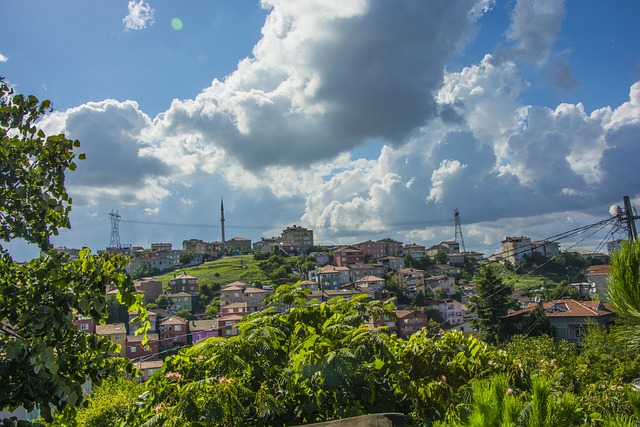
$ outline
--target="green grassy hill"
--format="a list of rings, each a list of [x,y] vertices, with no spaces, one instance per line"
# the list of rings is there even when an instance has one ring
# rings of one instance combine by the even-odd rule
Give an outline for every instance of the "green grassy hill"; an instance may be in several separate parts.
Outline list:
[[[212,284],[217,283],[222,285],[237,281],[260,283],[268,286],[271,282],[258,266],[259,261],[256,261],[252,255],[243,255],[223,258],[196,266],[178,270],[162,275],[154,277],[158,280],[162,280],[163,286],[168,286],[170,279],[184,272],[187,274],[198,278],[201,284]]]

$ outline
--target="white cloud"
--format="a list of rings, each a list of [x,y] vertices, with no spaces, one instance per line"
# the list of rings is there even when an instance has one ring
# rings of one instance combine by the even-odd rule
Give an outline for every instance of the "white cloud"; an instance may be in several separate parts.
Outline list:
[[[141,30],[154,23],[154,9],[149,6],[151,5],[143,0],[138,1],[128,1],[128,15],[122,19],[126,30]]]
[[[0,63],[6,62],[10,59],[8,57],[1,53],[0,54]]]
[[[245,168],[253,170],[275,165],[301,166],[332,158],[339,153],[346,152],[374,137],[393,145],[403,144],[412,132],[440,114],[433,96],[442,81],[444,64],[473,30],[471,14],[475,3],[470,0],[459,0],[447,2],[403,2],[393,3],[361,0],[357,2],[263,1],[263,5],[271,9],[262,31],[263,37],[253,50],[254,57],[241,61],[237,70],[223,81],[216,81],[193,100],[174,102],[169,110],[155,121],[163,134],[194,138],[208,145],[223,149],[227,156],[237,159]]]
[[[228,225],[243,218],[246,224],[262,223],[264,233],[279,233],[278,226],[294,221],[314,228],[318,242],[342,242],[388,236],[405,241],[453,239],[453,210],[458,207],[465,223],[467,246],[477,250],[498,245],[502,234],[528,234],[536,227],[539,239],[601,216],[574,212],[608,205],[621,194],[635,195],[640,187],[640,175],[636,173],[637,137],[640,126],[640,82],[631,87],[628,102],[587,112],[581,103],[540,106],[522,104],[521,96],[530,84],[522,79],[519,60],[539,61],[549,57],[564,11],[562,2],[517,1],[509,34],[514,45],[512,57],[490,55],[455,72],[444,71],[449,58],[474,34],[474,20],[493,3],[466,0],[417,2],[262,0],[270,12],[252,58],[245,58],[224,81],[215,81],[194,99],[174,101],[169,109],[153,119],[140,111],[136,102],[106,100],[51,115],[43,124],[81,140],[88,157],[69,178],[70,190],[80,208],[112,203],[125,206],[131,216],[153,213],[157,217],[209,224],[215,220],[220,197],[224,196]],[[367,159],[354,159],[349,152],[370,139],[382,141],[382,148]]]

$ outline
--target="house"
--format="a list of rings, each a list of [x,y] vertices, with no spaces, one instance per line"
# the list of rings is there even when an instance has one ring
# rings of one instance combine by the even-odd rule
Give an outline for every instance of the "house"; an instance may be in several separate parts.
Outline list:
[[[467,307],[457,300],[449,298],[450,299],[432,300],[427,301],[427,306],[431,307],[437,310],[441,318],[452,326],[459,325],[465,322],[467,313]]]
[[[576,342],[581,340],[581,333],[589,324],[602,325],[606,325],[614,319],[615,313],[608,304],[597,301],[578,301],[569,298],[542,303],[544,313],[549,319],[556,332],[556,338],[563,339],[572,342]]]
[[[147,333],[148,340],[145,346],[142,345],[143,335],[127,335],[125,344],[126,348],[126,357],[130,359],[140,359],[145,358],[145,360],[154,356],[157,358],[159,349],[159,335],[156,333]]]
[[[235,281],[223,287],[220,292],[220,296],[221,310],[228,305],[232,304],[243,303],[246,305],[246,312],[243,314],[261,311],[266,307],[265,301],[267,297],[273,294],[273,291],[268,289],[252,287],[243,282]]]
[[[297,283],[296,288],[302,290],[306,289],[311,290],[318,290],[319,286],[317,282],[309,280],[304,280],[306,281],[301,281]]]
[[[440,253],[443,253],[447,255],[459,254],[459,243],[455,241],[444,241],[437,245],[432,246],[425,251],[427,257],[434,258]]]
[[[403,257],[391,256],[382,257],[379,261],[382,263],[383,267],[392,270],[396,270],[401,269],[405,267],[405,261]]]
[[[172,249],[172,244],[170,243],[152,243],[150,247],[151,251],[154,252],[170,252]]]
[[[371,276],[382,277],[384,274],[384,267],[380,264],[352,264],[348,266],[350,273],[350,278],[353,282],[357,281],[366,276]]]
[[[162,282],[151,278],[143,278],[133,282],[136,289],[136,293],[139,293],[143,295],[143,303],[146,304],[155,301],[162,293]]]
[[[333,298],[340,297],[347,299],[349,299],[356,295],[361,295],[367,291],[365,291],[353,288],[355,289],[334,289],[324,290],[312,291],[308,294],[306,298],[308,302],[315,300],[323,301],[327,301]]]
[[[94,321],[92,317],[88,317],[76,314],[75,313],[73,322],[80,331],[87,333],[96,333],[96,326]]]
[[[574,287],[580,296],[588,296],[590,297],[597,293],[597,289],[595,283],[588,282],[590,283],[571,283],[570,286]]]
[[[384,238],[377,241],[384,244],[384,253],[386,257],[399,257],[402,253],[402,242],[397,241],[390,238]]]
[[[381,241],[375,242],[371,240],[367,240],[367,241],[355,244],[353,246],[358,249],[362,251],[365,257],[369,257],[377,260],[386,256],[385,247],[386,249],[385,243]]]
[[[70,260],[73,261],[73,260],[77,260],[79,256],[80,249],[72,248],[68,248],[64,246],[60,246],[62,247],[53,248],[55,252],[68,255]]]
[[[473,259],[477,261],[481,261],[485,255],[482,253],[470,251],[466,251],[468,252],[463,252],[455,254],[447,254],[448,264],[455,265],[462,265],[465,263],[465,259],[470,258],[468,259]]]
[[[292,245],[295,248],[295,252],[299,254],[307,254],[311,252],[311,249],[314,245],[313,234],[313,230],[302,227],[300,226],[295,225],[286,228],[281,235],[281,243]]]
[[[380,328],[384,326],[389,333],[397,334],[397,316],[394,314],[393,316],[385,314],[376,314],[371,316],[371,323],[372,327],[376,329]]]
[[[137,311],[133,311],[128,313],[129,322],[128,327],[129,335],[134,335],[136,331],[142,326],[141,322],[137,321],[134,322],[134,320],[137,316]],[[153,333],[157,332],[157,328],[158,314],[154,311],[148,310],[147,315],[147,320],[150,325],[148,332]]]
[[[414,243],[410,244],[408,244],[403,247],[403,254],[408,255],[413,258],[416,259],[424,258],[426,254],[425,247],[425,246]]]
[[[205,242],[201,240],[197,239],[191,239],[183,241],[182,245],[184,251],[195,254],[199,254],[209,258],[214,258],[218,257],[223,253],[224,245],[222,242]]]
[[[328,265],[330,261],[329,254],[326,252],[313,252],[309,254],[315,259],[317,266],[321,266]]]
[[[243,302],[246,303],[247,311],[248,313],[252,313],[264,310],[266,306],[265,300],[271,295],[273,294],[273,291],[268,289],[252,287],[248,287],[244,289],[243,296]]]
[[[162,272],[171,270],[173,267],[173,261],[165,255],[158,254],[152,253],[144,253],[146,254],[134,257],[131,261],[130,270],[133,271],[149,267],[150,271],[157,272]]]
[[[237,302],[221,306],[220,310],[220,314],[223,316],[234,314],[237,314],[243,316],[248,314],[247,302]]]
[[[280,242],[280,238],[274,237],[269,238],[261,238],[261,240],[252,244],[254,254],[255,253],[268,253],[273,252],[274,247]]]
[[[502,258],[509,261],[513,264],[524,261],[524,255],[530,256],[532,254],[531,239],[525,236],[515,237],[508,236],[501,242],[502,246]]]
[[[115,355],[125,356],[126,352],[126,348],[125,345],[127,333],[126,328],[124,323],[119,323],[115,324],[96,325],[96,334],[100,336],[106,337],[112,342],[120,346],[120,351]]]
[[[429,274],[433,276],[444,275],[453,276],[457,275],[461,273],[461,269],[459,266],[455,266],[447,264],[437,264],[427,268],[425,271]]]
[[[163,364],[163,360],[144,360],[146,361],[141,361],[135,364],[136,367],[142,371],[141,378],[140,376],[141,381],[145,381],[150,378],[152,374],[156,371],[161,369]]]
[[[537,241],[532,243],[532,251],[548,257],[558,256],[560,255],[559,244],[556,242],[543,240]]]
[[[219,323],[219,319],[209,319],[205,320],[193,320],[189,322],[189,328],[191,336],[191,341],[193,345],[210,337],[216,337],[220,336]]]
[[[366,276],[355,282],[356,287],[360,288],[364,288],[374,290],[382,290],[385,286],[385,280],[382,278],[374,276]]]
[[[439,289],[441,289],[449,296],[453,296],[456,292],[456,284],[454,278],[446,275],[439,275],[425,278],[425,291],[427,286],[433,294]]]
[[[225,249],[231,249],[235,252],[246,253],[250,253],[252,250],[252,243],[250,239],[239,237],[235,237],[230,239],[225,242]]]
[[[341,267],[345,267],[354,264],[364,264],[364,252],[361,250],[353,246],[343,246],[338,248],[334,252],[334,265]]]
[[[606,293],[607,283],[610,273],[610,266],[606,264],[604,265],[595,265],[591,266],[586,269],[586,275],[587,279],[595,285],[596,292],[602,301],[606,301],[607,297]]]
[[[183,310],[186,310],[190,312],[193,312],[194,303],[193,298],[197,298],[192,295],[188,293],[184,292],[179,292],[177,293],[172,293],[167,295],[171,303],[170,308],[171,311],[176,312]]]
[[[531,304],[526,308],[509,313],[506,317],[513,318],[527,315],[539,307],[541,307],[544,314],[549,320],[551,325],[556,330],[556,338],[572,342],[579,342],[582,338],[582,332],[590,325],[608,325],[615,317],[615,313],[608,304],[598,301],[577,301],[570,298],[563,298],[563,299]]]
[[[396,334],[402,338],[407,338],[414,333],[424,328],[428,322],[428,318],[426,314],[413,310],[394,310],[397,317],[396,324]]]
[[[315,270],[310,272],[309,280],[315,281],[320,289],[337,289],[344,284],[349,283],[350,279],[350,270],[346,267],[328,265],[323,267],[319,267]]]
[[[424,279],[425,273],[423,270],[410,268],[404,268],[391,273],[391,281],[395,284],[401,289],[410,291],[411,292],[415,292],[419,289],[423,289],[425,283]]]
[[[224,337],[228,337],[238,335],[239,332],[236,325],[242,321],[243,315],[235,314],[230,314],[228,315],[222,316],[217,319],[218,321],[220,336]]]
[[[179,275],[175,275],[171,280],[170,278],[169,286],[171,290],[171,293],[185,292],[191,295],[198,295],[199,286],[198,282],[198,278],[193,276],[183,273]]]
[[[160,348],[166,348],[174,346],[183,346],[187,345],[188,339],[187,337],[189,332],[187,321],[177,316],[172,316],[161,321],[159,326],[160,332]]]
[[[220,294],[220,299],[221,307],[230,304],[239,302],[243,302],[244,298],[243,296],[244,290],[249,285],[241,281],[236,281],[226,285],[221,289]]]

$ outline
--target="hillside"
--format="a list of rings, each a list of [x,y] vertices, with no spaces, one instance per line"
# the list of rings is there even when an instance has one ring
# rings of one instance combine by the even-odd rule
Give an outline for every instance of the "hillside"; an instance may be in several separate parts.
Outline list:
[[[216,283],[222,285],[236,281],[252,282],[264,284],[270,284],[270,280],[266,276],[259,267],[259,262],[254,259],[253,255],[244,255],[240,256],[226,257],[196,266],[178,270],[162,275],[154,277],[158,280],[162,280],[163,286],[168,286],[169,280],[178,274],[184,273],[199,278],[199,283],[212,285]]]

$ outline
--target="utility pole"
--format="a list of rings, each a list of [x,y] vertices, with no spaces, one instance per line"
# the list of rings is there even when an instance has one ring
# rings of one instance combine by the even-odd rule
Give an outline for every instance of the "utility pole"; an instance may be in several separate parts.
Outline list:
[[[635,217],[633,214],[632,208],[629,196],[623,196],[624,207],[624,211],[626,223],[626,226],[628,234],[628,238],[630,242],[637,240],[637,231],[635,223]]]

